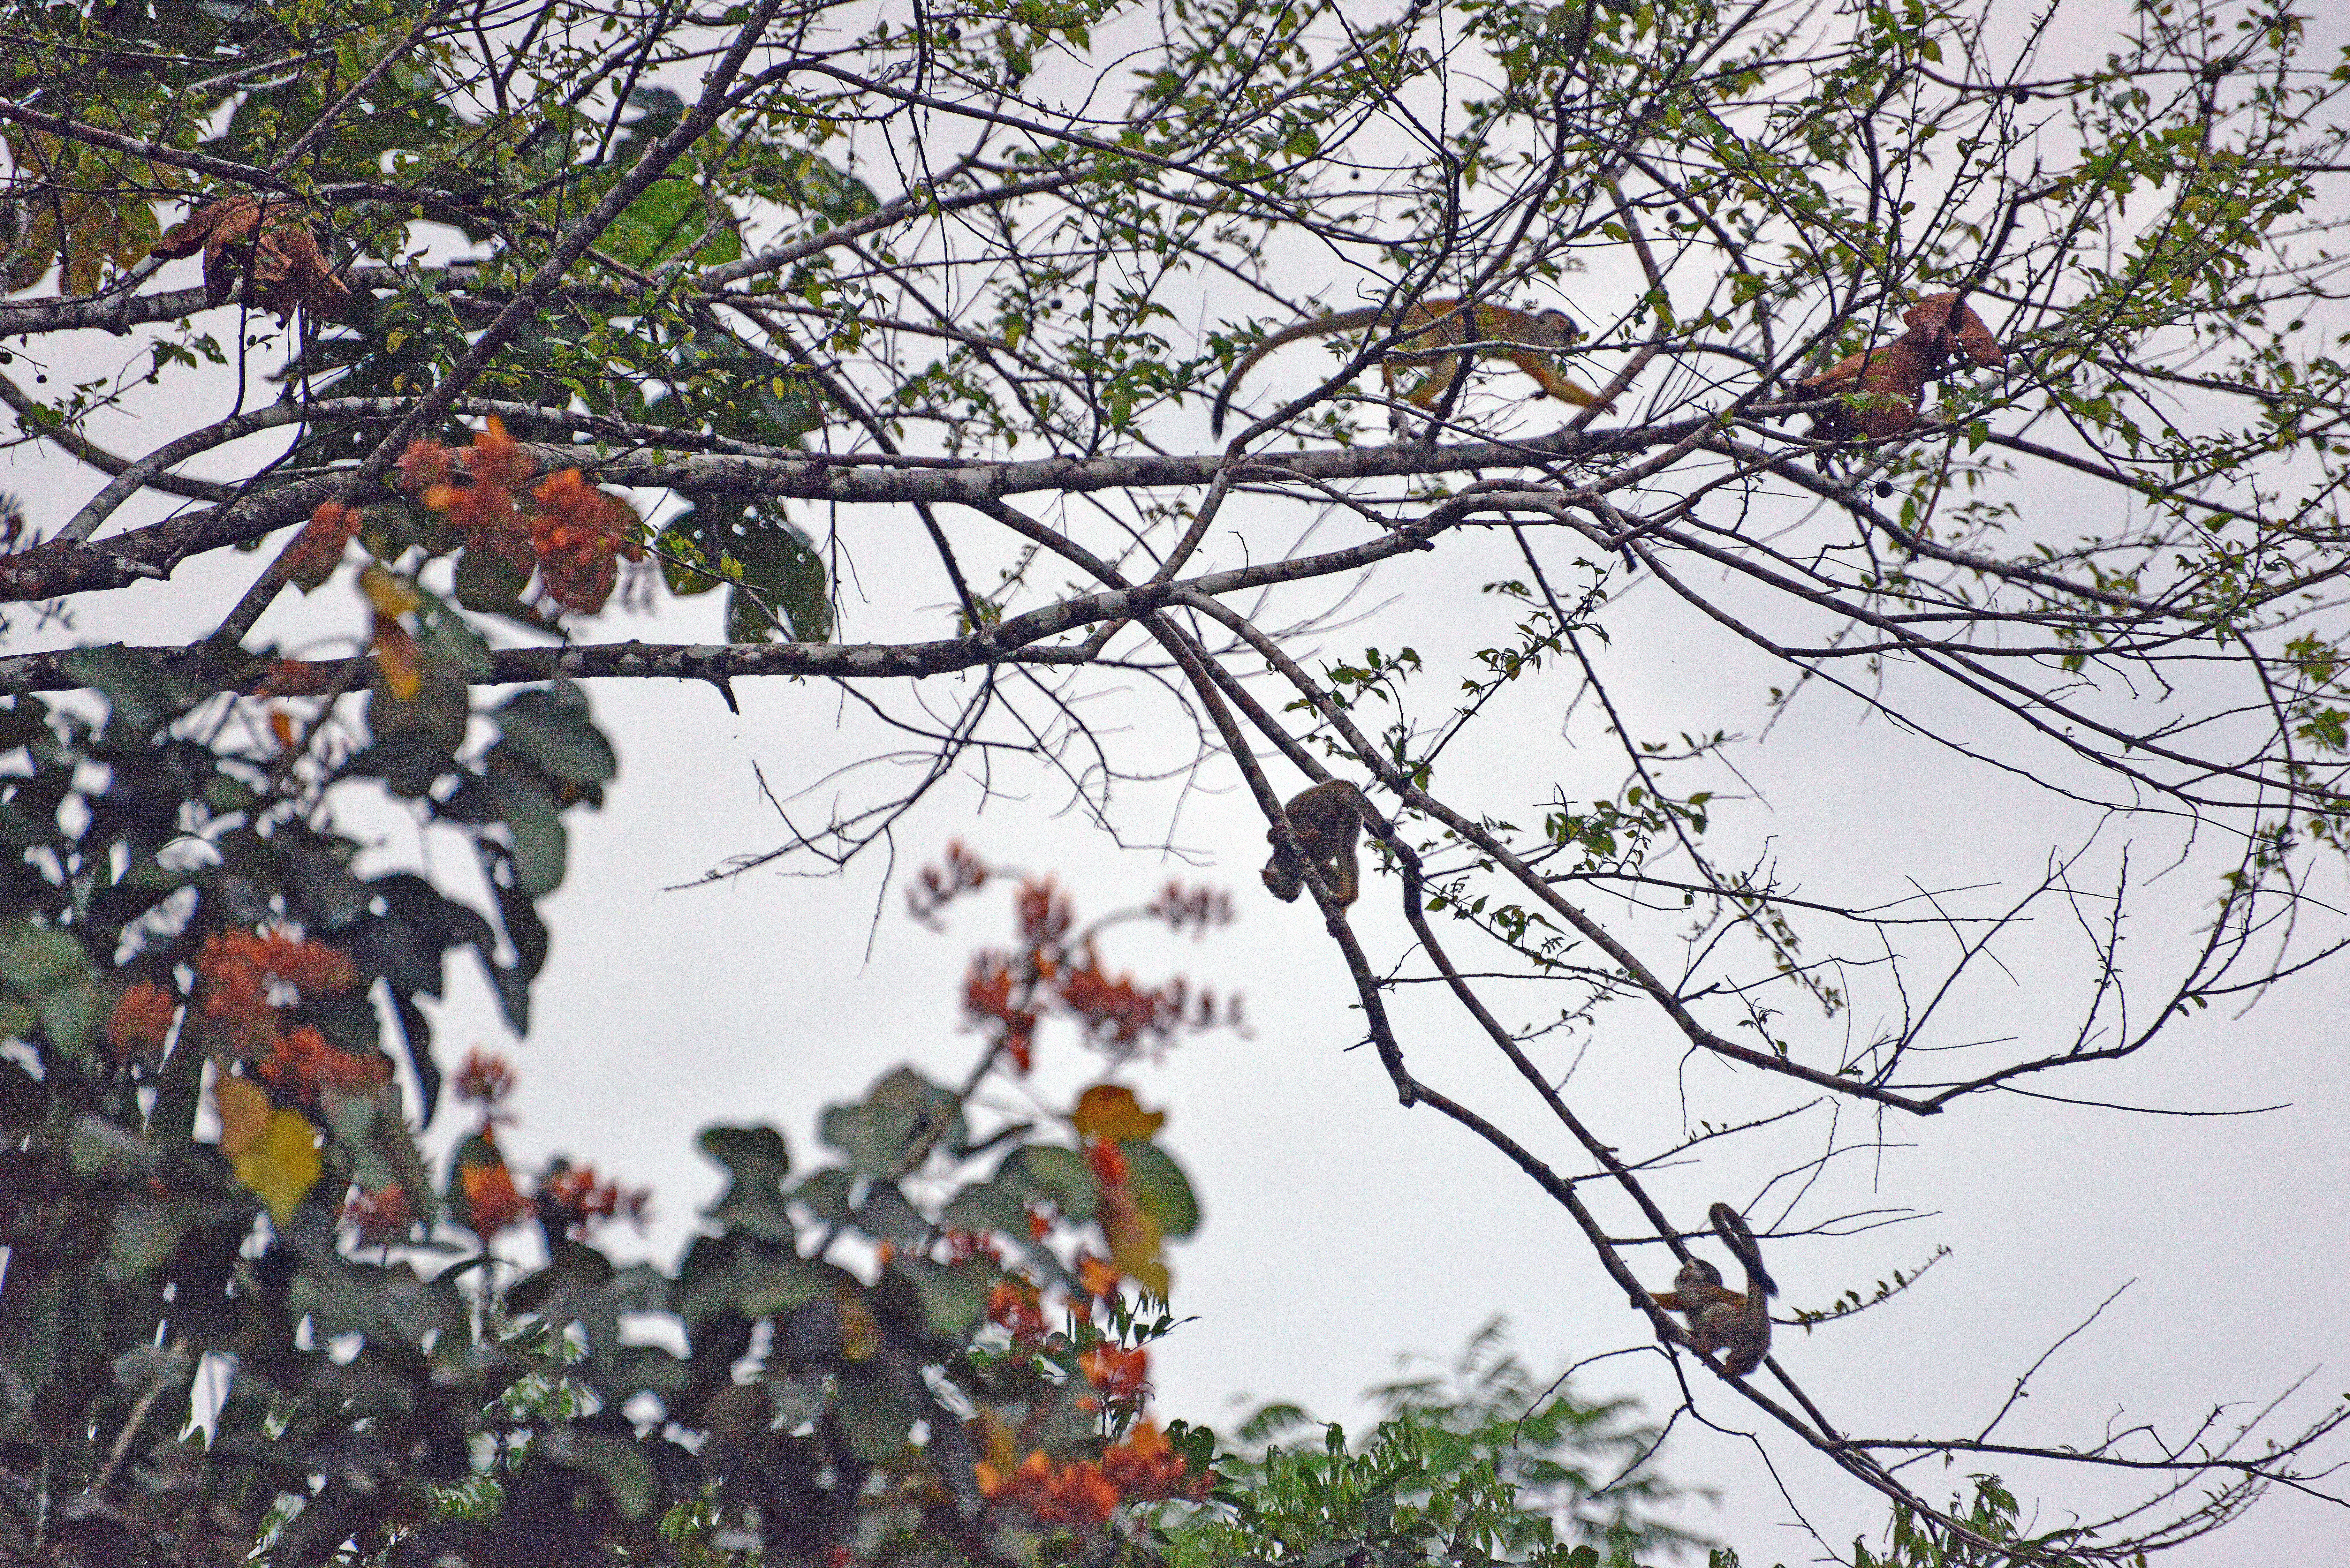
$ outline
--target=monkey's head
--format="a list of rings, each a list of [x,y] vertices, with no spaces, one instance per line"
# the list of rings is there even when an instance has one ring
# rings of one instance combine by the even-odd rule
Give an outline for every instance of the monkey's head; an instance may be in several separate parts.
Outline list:
[[[1718,1268],[1706,1260],[1692,1257],[1682,1264],[1675,1278],[1675,1291],[1685,1298],[1724,1288],[1723,1278]]]
[[[1580,337],[1581,330],[1576,322],[1563,311],[1548,307],[1535,314],[1534,319],[1540,329],[1539,341],[1547,345],[1564,347],[1571,344]]]
[[[1278,849],[1262,869],[1261,876],[1264,885],[1277,898],[1284,902],[1294,902],[1301,896],[1304,884],[1304,869],[1302,862]]]

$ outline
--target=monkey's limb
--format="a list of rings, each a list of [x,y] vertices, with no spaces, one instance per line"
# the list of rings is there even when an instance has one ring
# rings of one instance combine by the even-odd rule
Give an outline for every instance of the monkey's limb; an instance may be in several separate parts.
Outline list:
[[[1766,1298],[1777,1289],[1761,1263],[1759,1247],[1742,1216],[1723,1203],[1715,1203],[1709,1215],[1717,1234],[1747,1270],[1747,1290],[1742,1293],[1726,1288],[1719,1270],[1704,1260],[1692,1257],[1682,1264],[1670,1293],[1648,1293],[1659,1307],[1683,1314],[1689,1324],[1687,1343],[1702,1355],[1717,1358],[1723,1376],[1743,1378],[1761,1366],[1770,1352],[1771,1327]]]
[[[1376,306],[1335,314],[1281,329],[1260,342],[1236,366],[1218,393],[1211,408],[1211,433],[1220,437],[1234,391],[1244,376],[1270,352],[1291,342],[1347,331],[1392,325],[1391,318]]]
[[[1746,1269],[1747,1289],[1734,1314],[1729,1314],[1713,1331],[1721,1342],[1723,1373],[1733,1377],[1743,1377],[1761,1366],[1769,1354],[1772,1331],[1766,1298],[1777,1293],[1775,1283],[1762,1265],[1758,1245],[1742,1216],[1724,1203],[1712,1204],[1709,1213],[1716,1232]]]
[[[1293,341],[1353,330],[1419,328],[1406,343],[1382,361],[1383,383],[1391,400],[1395,394],[1395,364],[1430,363],[1433,369],[1403,400],[1424,412],[1431,410],[1461,374],[1471,353],[1506,358],[1538,383],[1544,394],[1579,407],[1606,407],[1600,397],[1559,372],[1544,350],[1568,348],[1577,336],[1574,322],[1559,310],[1530,312],[1508,306],[1441,299],[1414,304],[1396,317],[1372,307],[1340,313],[1282,329],[1266,338],[1243,358],[1219,391],[1211,410],[1211,432],[1219,436],[1238,383],[1268,352]],[[1472,342],[1490,345],[1471,349]]]

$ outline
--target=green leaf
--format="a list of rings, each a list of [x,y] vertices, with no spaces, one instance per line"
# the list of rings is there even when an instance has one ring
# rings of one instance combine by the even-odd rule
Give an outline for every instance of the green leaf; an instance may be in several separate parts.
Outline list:
[[[601,1482],[619,1511],[627,1519],[642,1519],[650,1511],[659,1493],[655,1472],[635,1440],[614,1434],[583,1431],[576,1426],[560,1426],[547,1432],[542,1440],[545,1454],[556,1464],[586,1471]]]
[[[734,1177],[723,1197],[704,1214],[725,1230],[743,1232],[788,1247],[795,1244],[797,1233],[785,1207],[781,1186],[789,1170],[788,1152],[782,1135],[771,1127],[761,1125],[747,1127],[714,1127],[704,1129],[696,1140],[703,1152],[725,1167]]]
[[[1024,1238],[1027,1233],[1026,1200],[1030,1190],[1029,1183],[1015,1173],[971,1184],[957,1193],[940,1212],[940,1224],[950,1228],[977,1232],[1000,1231]]]
[[[835,224],[849,223],[877,211],[880,201],[869,185],[810,150],[792,153],[776,147],[769,151],[780,155],[778,167],[768,176],[780,198],[827,218]]]
[[[749,1235],[788,1247],[795,1242],[796,1231],[782,1197],[773,1184],[738,1181],[732,1182],[722,1198],[702,1212],[723,1231]]]
[[[427,663],[416,698],[402,701],[382,688],[380,675],[373,678],[365,712],[372,743],[345,764],[344,773],[381,776],[390,793],[406,799],[421,798],[451,766],[464,738],[471,713],[468,689],[462,674],[446,664]]]
[[[598,1379],[598,1392],[615,1409],[639,1392],[650,1392],[666,1402],[683,1390],[689,1380],[689,1366],[672,1352],[655,1345],[629,1345],[621,1347],[614,1356],[611,1372]]]
[[[513,844],[516,886],[525,896],[536,899],[554,891],[563,881],[567,854],[567,834],[556,806],[531,784],[511,774],[493,772],[479,781],[482,789],[495,806],[506,826]]]
[[[930,1222],[907,1199],[893,1182],[875,1181],[856,1211],[858,1228],[871,1238],[907,1246],[918,1243],[929,1233]]]
[[[488,644],[444,602],[428,594],[415,638],[427,665],[442,665],[472,680],[488,680],[495,670]]]
[[[1017,1152],[1004,1166],[1007,1173],[1017,1160],[1022,1174],[1030,1181],[1032,1190],[1048,1198],[1068,1218],[1081,1221],[1093,1219],[1098,1206],[1098,1188],[1089,1165],[1078,1151],[1051,1145],[1034,1145]]]
[[[50,732],[47,722],[49,708],[39,699],[30,694],[20,694],[0,699],[0,753],[16,750],[45,737]]]
[[[941,1141],[951,1144],[963,1137],[963,1121],[952,1095],[902,1066],[878,1082],[862,1105],[828,1106],[821,1119],[819,1130],[824,1141],[847,1155],[852,1173],[861,1177],[884,1178],[893,1176],[899,1162],[922,1135],[936,1130],[938,1122],[946,1121]]]
[[[738,1281],[734,1293],[734,1308],[745,1316],[754,1318],[793,1311],[815,1300],[827,1285],[827,1277],[822,1266],[785,1250],[773,1253],[763,1252],[754,1259],[747,1254],[737,1256]]]
[[[351,875],[343,858],[323,843],[315,843],[286,852],[280,860],[286,876],[318,927],[338,931],[366,916],[370,901],[370,892]]]
[[[68,1056],[87,1059],[110,1011],[110,999],[96,981],[84,981],[50,992],[40,1000],[39,1010],[43,1029],[51,1043]]]
[[[987,1259],[973,1259],[943,1264],[919,1258],[906,1258],[892,1263],[911,1280],[920,1300],[924,1319],[936,1333],[955,1343],[963,1342],[985,1314],[990,1290],[1001,1270]]]
[[[761,1123],[746,1127],[714,1126],[702,1130],[696,1142],[704,1153],[726,1168],[738,1182],[779,1186],[789,1174],[789,1158],[784,1137],[773,1127]]]
[[[102,1177],[127,1181],[142,1176],[161,1163],[161,1151],[139,1134],[95,1114],[84,1111],[75,1116],[68,1135],[66,1150],[68,1168],[78,1177]]]
[[[763,643],[778,639],[819,643],[830,639],[833,624],[827,571],[810,536],[788,520],[784,503],[774,498],[721,496],[696,493],[691,510],[671,521],[664,535],[690,547],[672,552],[699,563],[730,584],[726,633],[731,643]],[[692,581],[699,574],[671,566],[666,569],[674,587],[698,592],[705,586]]]
[[[109,702],[110,718],[142,732],[157,730],[205,698],[206,690],[189,680],[165,670],[147,658],[119,645],[83,649],[67,656],[58,667],[70,680],[100,691]]]
[[[0,1131],[14,1133],[25,1131],[38,1124],[47,1112],[52,1090],[18,1063],[0,1057]],[[0,1016],[0,1025],[5,1025],[5,1019]]]
[[[505,744],[556,778],[569,784],[598,784],[611,781],[618,772],[617,759],[609,742],[596,727],[577,688],[565,681],[552,690],[530,689],[518,692],[494,711]]]
[[[809,1209],[818,1220],[827,1224],[850,1225],[857,1220],[848,1201],[852,1178],[847,1170],[835,1168],[820,1171],[800,1182],[789,1194],[791,1199]]]
[[[1139,1203],[1157,1220],[1162,1235],[1172,1237],[1189,1236],[1197,1230],[1201,1213],[1192,1189],[1177,1163],[1163,1150],[1145,1140],[1128,1139],[1118,1145],[1128,1162],[1129,1186]]]
[[[66,987],[95,979],[97,971],[81,942],[71,934],[57,928],[20,920],[0,929],[0,981],[24,996],[36,999]]]
[[[904,1446],[917,1415],[884,1380],[886,1374],[878,1365],[850,1363],[840,1369],[841,1392],[833,1407],[835,1418],[850,1450],[869,1464],[882,1464],[895,1458]]]
[[[671,528],[660,533],[652,546],[665,584],[674,597],[692,597],[722,587],[723,578],[700,567],[716,565],[691,534]]]
[[[328,1131],[352,1159],[351,1178],[370,1193],[396,1185],[406,1194],[430,1200],[429,1187],[413,1183],[378,1137],[386,1108],[372,1093],[353,1094],[326,1086],[319,1093],[319,1106]],[[390,1117],[398,1127],[398,1105],[395,1097],[390,1107]]]
[[[532,574],[531,566],[508,562],[488,550],[467,548],[460,555],[455,571],[453,589],[455,599],[465,609],[484,614],[511,612],[519,607]]]

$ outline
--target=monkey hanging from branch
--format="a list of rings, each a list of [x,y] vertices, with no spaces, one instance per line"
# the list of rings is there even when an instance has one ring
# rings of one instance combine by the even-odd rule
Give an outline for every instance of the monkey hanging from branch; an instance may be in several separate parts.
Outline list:
[[[1559,309],[1528,310],[1449,298],[1413,304],[1398,313],[1378,306],[1342,312],[1284,328],[1268,337],[1241,360],[1216,396],[1211,410],[1211,432],[1220,437],[1233,393],[1243,377],[1266,355],[1283,345],[1305,338],[1360,330],[1412,332],[1403,346],[1382,358],[1383,382],[1390,398],[1395,395],[1395,365],[1432,363],[1434,368],[1405,398],[1421,411],[1431,411],[1462,370],[1471,354],[1508,359],[1540,385],[1542,393],[1579,407],[1607,408],[1600,397],[1562,374],[1549,354],[1570,347],[1581,335],[1574,320]]]
[[[1277,824],[1265,836],[1275,850],[1260,873],[1266,888],[1284,902],[1295,901],[1303,889],[1307,865],[1311,865],[1342,910],[1356,901],[1359,892],[1359,867],[1356,844],[1363,820],[1376,813],[1358,787],[1345,781],[1327,781],[1309,786],[1292,798],[1283,809],[1305,855],[1302,860],[1283,843]]]
[[[1712,1263],[1692,1256],[1681,1265],[1670,1293],[1650,1293],[1656,1305],[1684,1314],[1689,1324],[1688,1342],[1701,1354],[1719,1357],[1721,1373],[1730,1377],[1744,1377],[1760,1366],[1770,1352],[1771,1329],[1766,1297],[1777,1293],[1777,1286],[1762,1266],[1757,1241],[1739,1212],[1718,1201],[1709,1209],[1712,1227],[1746,1272],[1746,1291],[1742,1293],[1726,1288],[1721,1272]]]

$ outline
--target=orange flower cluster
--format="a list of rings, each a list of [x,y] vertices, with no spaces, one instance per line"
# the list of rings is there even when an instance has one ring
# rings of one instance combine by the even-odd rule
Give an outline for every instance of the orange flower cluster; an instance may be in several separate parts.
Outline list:
[[[391,1061],[380,1053],[366,1057],[334,1048],[317,1028],[306,1024],[296,1026],[274,1044],[257,1069],[260,1076],[286,1099],[306,1106],[316,1106],[321,1089],[364,1093],[392,1081]]]
[[[1036,1010],[1016,1005],[1013,999],[1016,982],[1010,961],[1003,954],[983,951],[974,956],[964,984],[964,1009],[974,1020],[992,1021],[1001,1028],[1000,1046],[1011,1056],[1018,1071],[1024,1075],[1032,1066],[1035,1029],[1041,1016]]]
[[[345,1205],[342,1219],[357,1227],[361,1244],[380,1246],[394,1244],[407,1238],[417,1220],[413,1208],[404,1189],[395,1183],[373,1193],[355,1189]]]
[[[359,974],[348,956],[338,948],[275,931],[234,930],[208,935],[195,964],[205,991],[202,1011],[206,1027],[236,1051],[256,1056],[273,1048],[286,1033],[284,1012],[303,1000],[338,993],[357,986]]]
[[[1141,1345],[1128,1350],[1106,1342],[1080,1353],[1079,1368],[1090,1384],[1111,1404],[1139,1405],[1149,1394],[1147,1351]]]
[[[1129,1501],[1153,1501],[1177,1499],[1197,1501],[1204,1500],[1215,1480],[1212,1471],[1192,1476],[1186,1463],[1155,1423],[1147,1419],[1138,1422],[1126,1442],[1107,1449],[1100,1462],[1105,1478]]]
[[[1090,1297],[1105,1301],[1116,1294],[1122,1273],[1113,1263],[1088,1253],[1081,1253],[1077,1261],[1077,1272],[1081,1285]]]
[[[1018,1275],[1007,1274],[996,1280],[990,1288],[986,1314],[989,1321],[1010,1333],[1014,1351],[1024,1353],[1034,1349],[1045,1337],[1047,1331],[1040,1293],[1035,1283]]]
[[[1121,1060],[1146,1047],[1157,1053],[1180,1030],[1239,1025],[1242,1017],[1237,997],[1221,1001],[1211,991],[1195,991],[1180,977],[1157,990],[1138,986],[1129,976],[1111,976],[1102,968],[1091,931],[1079,931],[1072,903],[1049,877],[1022,879],[1014,898],[1019,943],[1011,952],[976,952],[963,981],[965,1016],[995,1034],[998,1048],[1024,1075],[1032,1069],[1036,1028],[1055,1006],[1077,1022],[1090,1045]],[[959,844],[952,844],[941,867],[925,867],[908,897],[915,917],[930,924],[945,903],[989,880],[995,874]],[[1220,924],[1232,917],[1229,896],[1211,890],[1190,891],[1170,882],[1145,912],[1178,929]]]
[[[1050,877],[1024,881],[1014,902],[1020,936],[1031,948],[1063,947],[1074,924],[1074,908]]]
[[[909,909],[914,919],[937,929],[939,923],[936,917],[942,907],[962,894],[985,886],[991,869],[958,841],[951,841],[946,849],[943,867],[923,867],[915,884],[908,888]]]
[[[592,1165],[552,1170],[539,1185],[538,1195],[549,1211],[549,1219],[567,1234],[582,1239],[603,1221],[623,1216],[641,1231],[650,1216],[650,1189],[629,1189],[598,1178]]]
[[[939,1241],[944,1251],[943,1262],[957,1262],[983,1258],[1001,1264],[1003,1258],[1001,1248],[988,1232],[943,1226],[939,1232]]]
[[[517,1189],[502,1157],[464,1162],[458,1172],[471,1228],[485,1241],[529,1213],[530,1205]]]
[[[283,553],[279,566],[286,579],[307,591],[325,582],[340,562],[350,541],[357,535],[362,518],[359,511],[332,500],[321,503],[307,524]]]
[[[139,1059],[152,1064],[160,1060],[181,1000],[174,992],[150,981],[139,981],[127,988],[118,1002],[108,1024],[108,1036],[118,1056],[125,1060]]]
[[[1008,1475],[989,1460],[978,1462],[973,1471],[983,1496],[992,1504],[1019,1508],[1041,1522],[1098,1529],[1120,1502],[1203,1499],[1213,1483],[1212,1473],[1195,1477],[1153,1422],[1139,1421],[1126,1441],[1107,1447],[1099,1461],[1074,1459],[1055,1462],[1041,1449],[1034,1450]]]
[[[1160,989],[1138,988],[1129,977],[1109,978],[1088,953],[1085,966],[1069,970],[1059,981],[1060,999],[1076,1014],[1095,1046],[1123,1056],[1149,1039],[1160,1045],[1180,1027],[1208,1028],[1218,1021],[1218,1009],[1212,992],[1200,992],[1196,1008],[1187,984],[1180,976]]]
[[[639,521],[633,509],[623,499],[589,484],[577,470],[562,470],[541,482],[530,493],[538,509],[532,517],[533,539],[546,591],[560,605],[583,614],[594,614],[603,607],[617,582],[617,556],[641,562],[645,551],[629,534]]]
[[[1120,1501],[1119,1490],[1097,1462],[1075,1459],[1055,1463],[1041,1449],[1035,1449],[1008,1476],[1001,1474],[993,1463],[981,1460],[974,1469],[982,1496],[991,1503],[1018,1508],[1045,1524],[1071,1524],[1085,1528],[1098,1528]]]
[[[512,1067],[502,1057],[476,1047],[468,1053],[455,1076],[453,1091],[460,1099],[478,1104],[483,1109],[485,1120],[504,1119],[501,1106],[515,1091],[517,1078]]]
[[[643,560],[643,548],[632,536],[639,519],[627,502],[589,483],[577,470],[563,469],[527,490],[528,507],[516,499],[536,473],[536,463],[507,433],[500,419],[492,415],[462,455],[428,440],[413,441],[397,464],[401,487],[429,510],[443,516],[463,537],[468,551],[483,551],[508,566],[526,571],[536,566],[546,594],[561,607],[587,615],[601,610],[617,580],[617,559]]]
[[[1204,935],[1209,929],[1232,922],[1235,917],[1231,895],[1228,889],[1207,887],[1189,889],[1178,882],[1170,881],[1146,912],[1167,922],[1171,929],[1180,932],[1187,926],[1197,926],[1197,935]]]

